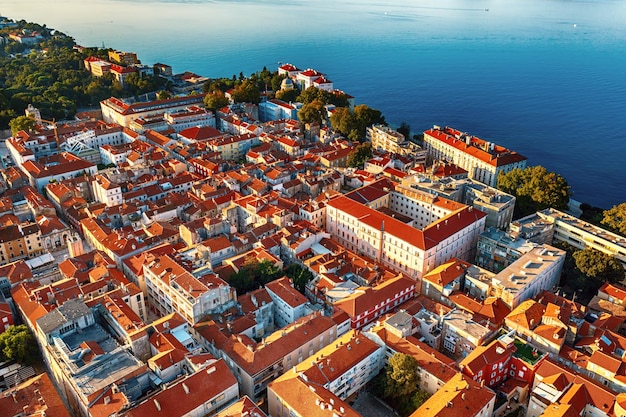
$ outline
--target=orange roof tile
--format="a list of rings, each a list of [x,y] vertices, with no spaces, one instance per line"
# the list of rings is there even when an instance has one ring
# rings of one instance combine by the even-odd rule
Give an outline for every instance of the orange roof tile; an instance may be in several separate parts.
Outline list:
[[[434,394],[411,415],[411,417],[448,417],[471,416],[476,415],[492,401],[495,399],[495,393],[490,389],[486,387],[482,387],[477,383],[469,378],[458,373]]]
[[[208,400],[212,399],[230,388],[237,385],[237,381],[223,360],[219,359],[208,367],[200,370],[186,378],[164,389],[154,396],[149,398],[134,408],[124,413],[124,417],[152,417],[161,415],[166,416],[182,416],[204,405]]]

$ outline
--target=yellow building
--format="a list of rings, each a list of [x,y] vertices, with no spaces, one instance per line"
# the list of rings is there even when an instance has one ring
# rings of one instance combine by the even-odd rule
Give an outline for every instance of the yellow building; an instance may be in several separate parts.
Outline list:
[[[136,53],[132,52],[113,51],[109,51],[108,54],[109,59],[123,65],[132,65],[141,64],[137,57]]]

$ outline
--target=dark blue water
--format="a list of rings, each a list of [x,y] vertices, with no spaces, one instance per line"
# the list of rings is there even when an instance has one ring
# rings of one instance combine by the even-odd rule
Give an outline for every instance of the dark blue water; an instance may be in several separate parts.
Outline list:
[[[332,1],[142,1],[138,0],[60,1],[34,0],[27,3],[16,0],[4,0],[0,12],[11,18],[38,21],[73,35],[79,43],[136,51],[144,63],[163,62],[172,65],[177,72],[188,70],[211,77],[228,76],[242,72],[247,75],[265,66],[274,70],[279,62],[290,62],[302,68],[313,67],[325,73],[339,87],[355,97],[358,102],[380,109],[393,125],[406,120],[416,133],[437,124],[448,125],[516,150],[529,158],[530,165],[540,164],[563,175],[573,187],[574,199],[607,208],[626,200],[625,164],[626,148],[626,1],[520,0]]]

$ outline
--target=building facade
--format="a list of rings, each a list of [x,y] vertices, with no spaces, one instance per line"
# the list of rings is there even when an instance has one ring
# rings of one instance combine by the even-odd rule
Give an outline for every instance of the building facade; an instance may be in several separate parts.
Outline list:
[[[517,168],[521,169],[525,168],[527,158],[513,151],[470,135],[449,127],[436,126],[424,132],[424,145],[430,160],[447,160],[468,171],[470,178],[488,185],[492,187],[496,186],[497,178],[500,173],[507,173]]]

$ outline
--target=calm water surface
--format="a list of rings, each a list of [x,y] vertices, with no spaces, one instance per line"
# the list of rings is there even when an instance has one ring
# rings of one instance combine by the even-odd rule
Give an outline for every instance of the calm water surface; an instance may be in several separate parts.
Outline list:
[[[279,62],[290,62],[302,68],[313,67],[327,74],[337,87],[356,97],[356,101],[380,109],[393,125],[406,120],[414,131],[422,131],[434,124],[448,125],[511,148],[528,157],[531,165],[540,164],[563,175],[573,187],[575,199],[604,207],[626,201],[626,24],[626,2],[619,0],[542,0],[308,1],[232,1],[50,0],[1,0],[0,13],[7,17],[43,23],[74,36],[79,44],[136,51],[144,63],[165,62],[177,72],[188,70],[211,77],[249,74],[265,66],[274,70]]]

